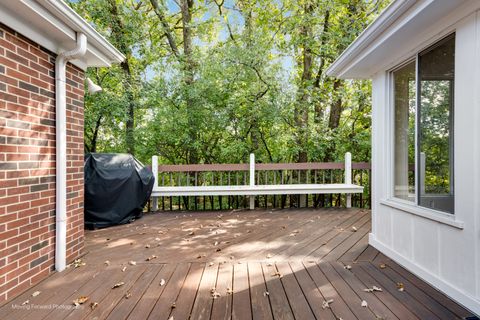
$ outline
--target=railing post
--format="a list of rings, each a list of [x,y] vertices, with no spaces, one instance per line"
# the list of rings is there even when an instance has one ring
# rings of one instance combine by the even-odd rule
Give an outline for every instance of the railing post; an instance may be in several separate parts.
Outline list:
[[[250,155],[249,178],[250,186],[255,186],[255,156],[252,152]],[[253,195],[249,196],[249,206],[250,210],[253,210],[255,207],[255,197],[256,196]]]
[[[158,173],[158,156],[152,156],[152,170],[154,177],[154,183],[153,190],[156,190],[158,187],[158,178],[159,180]],[[153,211],[157,211],[158,209],[158,197],[151,197],[153,198],[152,205],[152,209]]]
[[[348,151],[345,155],[345,184],[352,184],[352,174],[351,157],[351,153],[349,152]],[[349,193],[347,194],[346,195],[346,206],[347,208],[351,208],[351,194]]]

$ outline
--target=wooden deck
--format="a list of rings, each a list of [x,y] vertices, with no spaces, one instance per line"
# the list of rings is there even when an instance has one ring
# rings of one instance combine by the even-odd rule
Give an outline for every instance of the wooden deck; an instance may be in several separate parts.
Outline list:
[[[164,213],[150,214],[132,224],[106,229],[86,232],[86,254],[81,260],[86,264],[76,268],[72,266],[62,273],[57,273],[0,308],[0,319],[175,319],[376,319],[463,319],[469,312],[369,246],[367,240],[370,227],[370,211],[355,209],[258,210],[254,211]],[[90,298],[82,305],[74,308],[72,301],[82,296]],[[363,289],[379,287],[381,291],[367,292]],[[32,297],[34,291],[40,291],[39,295]],[[123,283],[119,288],[112,288],[119,283]]]

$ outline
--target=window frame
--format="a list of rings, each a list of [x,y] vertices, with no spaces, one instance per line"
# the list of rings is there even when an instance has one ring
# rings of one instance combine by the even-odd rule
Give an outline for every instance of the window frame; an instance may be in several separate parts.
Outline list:
[[[450,99],[452,103],[450,118],[451,135],[449,135],[449,147],[451,154],[450,168],[451,172],[450,191],[454,198],[454,208],[453,212],[449,212],[438,210],[420,205],[420,196],[419,161],[420,152],[419,148],[420,120],[419,104],[421,88],[421,81],[419,81],[419,60],[420,55],[440,45],[449,38],[453,36],[456,38],[456,29],[432,41],[409,58],[404,60],[387,71],[387,84],[388,118],[390,126],[388,141],[390,142],[388,167],[387,182],[387,199],[379,202],[384,205],[405,211],[463,229],[463,222],[456,220],[455,199],[455,174],[454,165],[455,154],[454,131],[455,125],[454,121],[455,117],[455,80],[451,93]],[[415,157],[414,161],[415,169],[415,198],[414,202],[399,198],[395,196],[395,85],[394,72],[413,62],[415,62],[415,134],[414,147]],[[457,47],[456,39],[455,41],[455,52]]]

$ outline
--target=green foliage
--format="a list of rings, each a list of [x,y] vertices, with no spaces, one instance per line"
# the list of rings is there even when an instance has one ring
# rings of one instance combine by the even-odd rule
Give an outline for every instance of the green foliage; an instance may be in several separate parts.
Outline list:
[[[188,0],[168,1],[157,0],[158,8],[154,10],[154,0],[80,0],[70,2],[76,11],[99,30],[110,41],[126,54],[131,73],[128,78],[120,66],[89,69],[88,76],[104,88],[104,92],[86,96],[85,111],[85,140],[86,152],[95,147],[97,152],[123,152],[127,151],[125,125],[129,116],[127,105],[134,99],[134,128],[136,156],[147,164],[155,153],[163,163],[187,163],[193,160],[200,163],[235,163],[248,161],[248,153],[254,152],[258,160],[264,162],[286,162],[297,161],[299,153],[304,153],[309,161],[341,161],[346,151],[352,152],[355,161],[369,161],[371,124],[370,82],[366,81],[336,81],[324,75],[326,68],[366,26],[385,5],[387,1],[339,0],[280,0],[194,1],[190,11],[192,18],[187,24],[182,23],[183,13],[177,4],[184,4]],[[191,52],[185,50],[185,32],[185,25],[192,32]],[[119,20],[122,26],[121,35],[113,29]],[[119,9],[112,15],[112,2]],[[337,123],[334,114],[338,110],[339,114]],[[307,71],[304,63],[310,61]]]

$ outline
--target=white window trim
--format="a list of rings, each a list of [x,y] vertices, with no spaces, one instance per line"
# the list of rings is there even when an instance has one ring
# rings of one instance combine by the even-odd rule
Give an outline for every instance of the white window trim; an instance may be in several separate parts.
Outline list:
[[[394,155],[395,141],[394,137],[395,131],[394,126],[395,120],[394,103],[395,99],[394,92],[393,72],[405,65],[414,61],[415,63],[415,80],[418,81],[418,61],[419,53],[451,34],[456,32],[455,28],[452,28],[437,37],[427,45],[424,46],[421,50],[417,50],[415,54],[409,58],[404,60],[391,69],[387,70],[387,101],[388,105],[387,120],[389,124],[388,139],[390,143],[387,147],[389,157],[388,162],[388,171],[386,175],[387,184],[387,194],[385,199],[380,199],[379,203],[383,205],[434,221],[460,229],[464,229],[464,222],[456,218],[456,214],[440,211],[433,209],[420,206],[418,196],[418,179],[415,175],[415,201],[412,202],[398,198],[394,196]],[[416,109],[415,116],[415,168],[418,168],[417,150],[418,146],[417,136],[418,128],[418,112]],[[415,94],[418,95],[418,88],[416,88]],[[416,95],[416,103],[419,102]]]
[[[386,206],[403,211],[404,212],[431,220],[460,229],[464,229],[464,222],[460,220],[456,219],[455,215],[435,210],[422,207],[415,204],[411,202],[396,198],[390,199],[384,199],[380,200],[380,204]]]

